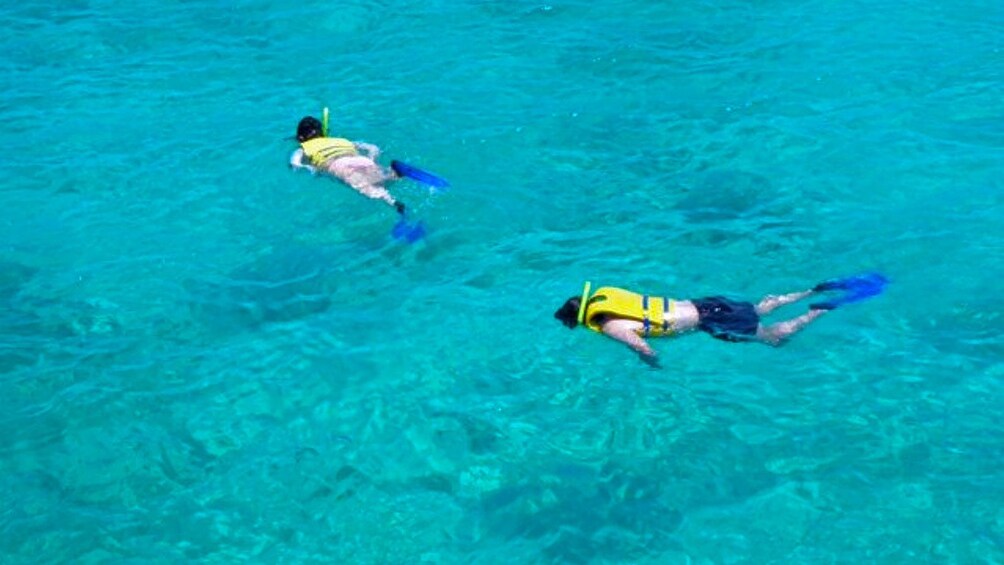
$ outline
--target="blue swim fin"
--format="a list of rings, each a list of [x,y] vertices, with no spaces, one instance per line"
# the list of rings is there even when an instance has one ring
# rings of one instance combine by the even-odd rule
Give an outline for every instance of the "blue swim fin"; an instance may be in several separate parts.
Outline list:
[[[422,170],[397,160],[391,161],[391,167],[399,176],[406,177],[434,188],[444,189],[450,186],[449,182],[431,173]]]
[[[881,294],[889,281],[886,277],[878,273],[868,273],[844,278],[825,281],[815,286],[813,290],[818,292],[829,291],[845,291],[842,296],[823,302],[809,305],[811,309],[832,310],[842,305],[857,302]]]
[[[409,243],[413,243],[423,238],[427,234],[424,224],[420,221],[410,225],[405,218],[401,218],[392,228],[391,234],[394,239],[401,240]]]

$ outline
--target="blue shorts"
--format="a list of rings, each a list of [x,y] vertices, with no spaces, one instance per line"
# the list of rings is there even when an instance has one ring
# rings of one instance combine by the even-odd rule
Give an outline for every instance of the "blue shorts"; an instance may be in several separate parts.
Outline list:
[[[718,296],[692,300],[699,314],[698,329],[707,332],[715,338],[732,342],[749,341],[755,338],[758,330],[760,319],[752,303],[733,301],[723,297]]]

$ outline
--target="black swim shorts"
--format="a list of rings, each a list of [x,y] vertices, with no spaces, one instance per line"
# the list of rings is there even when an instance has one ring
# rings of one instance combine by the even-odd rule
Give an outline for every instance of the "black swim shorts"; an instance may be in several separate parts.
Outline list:
[[[752,303],[733,301],[723,297],[717,296],[694,300],[693,302],[699,314],[699,329],[708,333],[717,339],[733,342],[748,341],[756,337],[760,319]]]

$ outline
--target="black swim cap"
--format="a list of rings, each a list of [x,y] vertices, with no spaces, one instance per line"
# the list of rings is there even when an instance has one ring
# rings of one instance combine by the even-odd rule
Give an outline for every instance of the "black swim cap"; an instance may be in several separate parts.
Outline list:
[[[570,329],[574,329],[578,324],[578,314],[580,303],[580,297],[571,297],[554,313],[554,317],[560,321]]]
[[[303,142],[314,138],[323,136],[323,127],[321,122],[315,118],[310,116],[308,116],[301,119],[297,128],[297,136],[298,141]]]

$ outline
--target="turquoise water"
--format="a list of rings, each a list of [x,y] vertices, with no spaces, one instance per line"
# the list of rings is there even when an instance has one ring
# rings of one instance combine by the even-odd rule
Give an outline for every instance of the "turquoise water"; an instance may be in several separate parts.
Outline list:
[[[1004,563],[1004,435],[999,424],[1004,375],[1000,283],[1004,275],[1004,7],[998,2],[713,2],[397,0],[320,3],[68,0],[54,4],[4,3],[2,135],[0,419],[0,561],[7,563]],[[550,314],[586,280],[683,298],[722,293],[753,299],[870,269],[894,280],[885,296],[829,314],[781,349],[724,343],[700,334],[653,342],[666,368],[652,371],[620,345],[586,331],[566,331]],[[333,129],[450,178],[454,189],[434,196],[405,183],[393,189],[431,229],[425,242],[409,247],[389,238],[394,213],[332,182],[287,170],[296,121],[326,105],[333,109]]]

